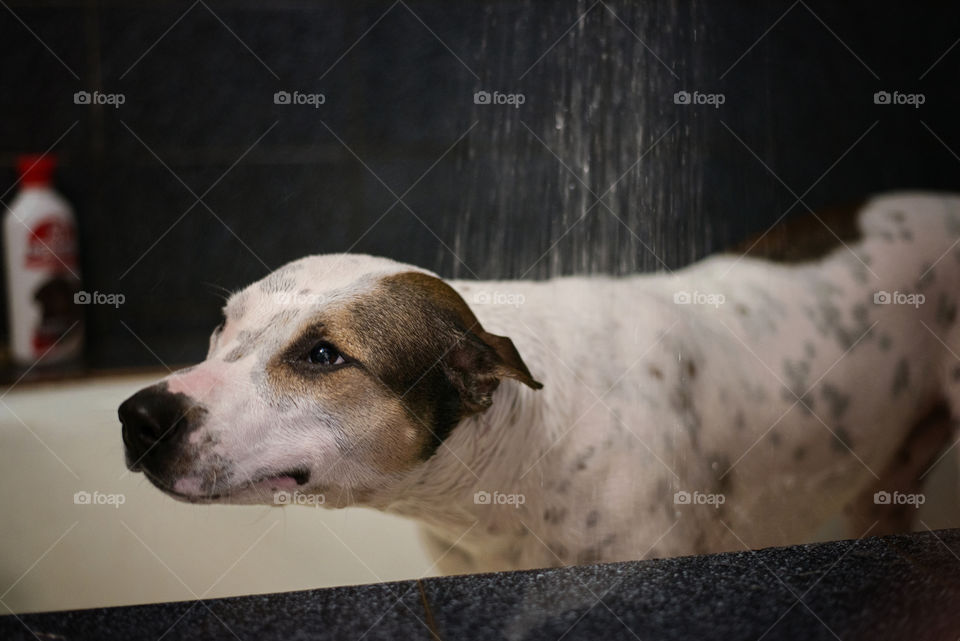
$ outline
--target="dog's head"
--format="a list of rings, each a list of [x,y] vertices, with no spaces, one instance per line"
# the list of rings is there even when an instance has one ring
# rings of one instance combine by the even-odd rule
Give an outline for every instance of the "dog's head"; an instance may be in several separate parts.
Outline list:
[[[272,503],[294,491],[325,497],[336,506],[357,502],[400,481],[407,472],[427,461],[462,418],[485,411],[502,379],[512,378],[535,389],[542,387],[532,377],[510,339],[485,332],[463,299],[448,285],[431,273],[382,258],[352,255],[312,256],[289,264],[230,297],[224,309],[224,321],[212,333],[206,361],[175,373],[127,398],[119,410],[128,468],[143,472],[159,488],[183,500],[252,503]]]

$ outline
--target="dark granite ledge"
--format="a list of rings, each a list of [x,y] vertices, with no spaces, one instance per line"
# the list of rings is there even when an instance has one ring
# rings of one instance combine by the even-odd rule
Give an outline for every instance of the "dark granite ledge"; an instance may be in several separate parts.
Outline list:
[[[335,639],[598,639],[957,639],[960,635],[960,529],[770,549],[759,551],[534,571],[465,576],[231,598],[0,617],[0,639],[89,639],[93,640],[220,639],[260,640]]]

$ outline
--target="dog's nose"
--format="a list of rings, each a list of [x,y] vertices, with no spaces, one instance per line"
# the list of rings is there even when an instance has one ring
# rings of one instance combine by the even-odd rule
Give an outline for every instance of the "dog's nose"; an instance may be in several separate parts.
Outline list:
[[[122,427],[123,441],[127,448],[128,461],[132,469],[137,469],[136,463],[159,441],[171,438],[183,429],[188,423],[188,415],[191,405],[184,395],[167,392],[164,386],[153,386],[141,390],[123,402],[118,409],[118,414]]]

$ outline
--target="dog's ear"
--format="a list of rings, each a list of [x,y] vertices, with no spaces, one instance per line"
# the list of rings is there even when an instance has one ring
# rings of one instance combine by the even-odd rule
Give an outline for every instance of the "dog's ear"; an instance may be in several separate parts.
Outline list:
[[[437,364],[442,368],[447,378],[459,394],[465,416],[486,410],[492,404],[492,395],[503,378],[512,378],[534,389],[539,389],[544,386],[534,379],[511,340],[485,331],[462,297],[444,281],[431,275],[417,272],[408,272],[388,277],[390,284],[404,288],[407,296],[417,297],[417,306],[431,317],[434,338],[441,338],[441,353]]]
[[[510,338],[495,335],[480,329],[477,331],[468,331],[459,337],[442,361],[447,377],[460,394],[465,416],[484,411],[492,404],[492,395],[498,386],[502,378],[512,378],[534,389],[540,389],[544,386],[533,378]]]

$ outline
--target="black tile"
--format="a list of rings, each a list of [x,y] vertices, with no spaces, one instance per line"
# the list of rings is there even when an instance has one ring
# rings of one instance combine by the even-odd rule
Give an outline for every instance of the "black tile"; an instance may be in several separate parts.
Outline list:
[[[87,11],[70,7],[54,8],[17,6],[4,9],[0,23],[0,55],[3,61],[0,79],[0,150],[6,154],[45,151],[63,135],[55,150],[67,156],[76,156],[89,146],[91,133],[90,122],[92,107],[74,104],[74,92],[89,88],[91,76],[87,46]]]
[[[348,46],[349,28],[344,8],[333,5],[257,10],[228,3],[184,3],[151,8],[107,7],[101,13],[101,30],[103,34],[102,64],[104,85],[123,91],[128,101],[106,122],[107,150],[115,155],[144,152],[119,120],[127,122],[149,145],[172,150],[226,148],[242,151],[275,123],[280,123],[262,143],[265,148],[320,145],[333,140],[320,120],[329,121],[334,128],[344,130],[346,115],[351,112],[350,70],[333,63]],[[326,102],[316,108],[309,105],[275,104],[274,96],[277,91],[323,94]]]
[[[400,2],[387,12],[383,6],[372,5],[364,11],[362,21],[373,28],[347,57],[363,75],[362,95],[357,105],[368,144],[376,146],[388,144],[419,145],[438,144],[463,132],[471,108],[474,79],[471,65],[462,58],[469,49],[468,34],[478,28],[478,24],[469,20],[471,10],[459,11],[433,3],[415,3],[408,7]]]

